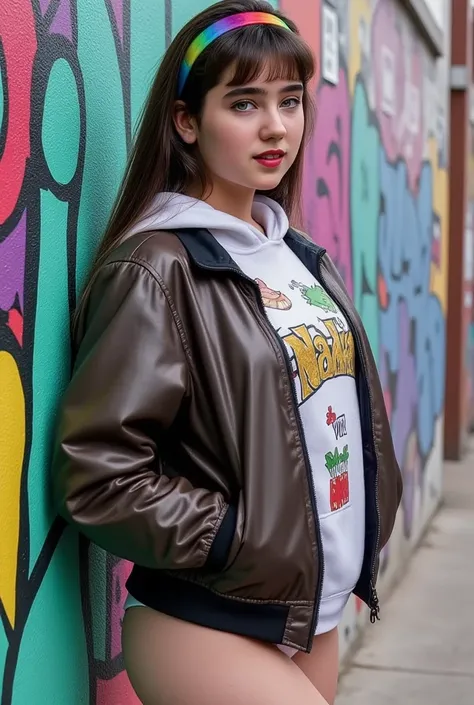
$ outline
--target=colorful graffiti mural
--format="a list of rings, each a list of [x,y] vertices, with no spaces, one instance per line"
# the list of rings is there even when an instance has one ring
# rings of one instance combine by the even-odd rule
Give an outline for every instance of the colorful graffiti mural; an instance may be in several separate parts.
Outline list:
[[[0,676],[2,705],[32,702],[39,703],[137,703],[127,681],[121,657],[120,632],[127,566],[93,547],[55,518],[48,495],[48,466],[51,426],[58,397],[69,376],[69,313],[85,275],[97,239],[104,226],[122,172],[134,122],[142,104],[152,72],[165,48],[166,38],[163,27],[171,28],[171,3],[79,0],[20,0],[13,5],[2,3],[0,10],[0,255],[3,270],[0,285],[0,349],[2,470],[0,484]]]
[[[134,125],[156,65],[172,35],[193,14],[210,3],[203,0],[18,0],[0,5],[0,379],[0,566],[0,704],[15,705],[34,703],[109,705],[138,703],[123,670],[120,635],[128,565],[90,545],[55,517],[48,494],[48,467],[51,430],[57,401],[69,375],[69,316],[112,203],[131,140]],[[447,223],[446,114],[447,90],[443,76],[396,0],[281,0],[280,6],[298,22],[320,61],[314,89],[319,110],[315,132],[306,157],[304,202],[308,231],[332,254],[363,316],[380,368],[397,451],[406,484],[399,541],[412,542],[439,494],[440,438],[444,395],[445,305]],[[365,613],[355,599],[349,606],[342,635],[346,647]],[[389,570],[390,546],[383,564]]]
[[[304,196],[307,231],[331,253],[361,313],[379,366],[397,454],[405,479],[400,535],[395,534],[382,562],[382,573],[389,572],[393,542],[412,545],[440,496],[442,453],[440,429],[443,415],[445,363],[445,324],[447,260],[447,196],[446,119],[448,95],[443,60],[434,62],[407,15],[396,0],[334,0],[320,3],[320,73],[315,90],[317,113],[316,129],[307,151]],[[348,609],[341,637],[343,654],[352,641],[356,629],[365,619],[365,611],[355,602]],[[281,4],[291,15],[302,17],[307,3],[284,0]]]

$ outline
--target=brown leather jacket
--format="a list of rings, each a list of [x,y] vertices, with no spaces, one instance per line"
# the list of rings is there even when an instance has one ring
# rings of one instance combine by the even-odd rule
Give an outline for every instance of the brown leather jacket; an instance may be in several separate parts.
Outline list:
[[[286,349],[266,318],[257,285],[245,275],[206,229],[140,233],[118,247],[98,272],[78,319],[74,373],[61,407],[53,467],[54,496],[60,513],[95,543],[135,564],[127,588],[137,599],[158,610],[200,624],[310,651],[317,621],[325,564],[310,470]],[[373,620],[379,616],[375,587],[379,552],[390,537],[401,497],[402,485],[376,367],[363,326],[338,273],[325,251],[291,229],[285,241],[336,301],[348,318],[356,345],[357,382],[362,426],[366,488],[366,539],[364,564],[355,593],[370,606]]]

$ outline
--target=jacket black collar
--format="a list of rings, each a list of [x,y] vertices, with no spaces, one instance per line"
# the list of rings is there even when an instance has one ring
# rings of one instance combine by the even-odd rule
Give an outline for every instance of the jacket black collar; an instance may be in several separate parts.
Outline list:
[[[191,259],[197,266],[215,269],[236,268],[236,264],[229,254],[219,243],[208,229],[200,228],[178,229],[173,231],[181,241]],[[287,244],[300,260],[308,266],[311,260],[314,264],[314,258],[318,259],[325,253],[325,249],[320,247],[290,227],[284,239]]]

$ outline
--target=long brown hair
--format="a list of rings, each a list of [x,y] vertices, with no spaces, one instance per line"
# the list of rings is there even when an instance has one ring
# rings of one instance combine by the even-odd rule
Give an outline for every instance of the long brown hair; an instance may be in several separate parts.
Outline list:
[[[170,45],[160,65],[139,120],[135,140],[129,156],[123,180],[103,238],[99,246],[91,276],[118,242],[151,204],[154,197],[162,191],[185,193],[191,183],[201,182],[203,194],[207,185],[204,169],[195,147],[186,145],[176,131],[173,118],[175,101],[179,98],[184,101],[190,114],[199,118],[207,92],[217,85],[223,72],[230,66],[236,66],[231,85],[245,85],[264,74],[267,80],[282,78],[301,80],[304,85],[303,106],[305,113],[305,135],[297,158],[278,186],[265,194],[278,202],[292,220],[299,219],[304,145],[313,125],[313,107],[306,88],[314,73],[314,60],[311,50],[301,37],[295,24],[263,0],[224,0],[207,8],[184,26]],[[244,27],[222,35],[203,52],[193,66],[181,96],[177,95],[178,77],[181,64],[191,42],[205,29],[218,20],[233,14],[250,11],[267,12],[283,18],[293,32],[273,25],[256,25]]]

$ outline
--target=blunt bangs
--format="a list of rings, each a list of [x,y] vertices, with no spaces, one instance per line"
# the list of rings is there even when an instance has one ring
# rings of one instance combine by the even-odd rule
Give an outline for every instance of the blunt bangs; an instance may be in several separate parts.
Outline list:
[[[280,80],[300,81],[306,86],[312,77],[315,70],[313,56],[299,36],[282,28],[264,25],[256,25],[240,29],[239,36],[229,36],[220,56],[221,67],[235,66],[235,72],[229,84],[233,86],[245,85],[257,80],[269,81]]]

